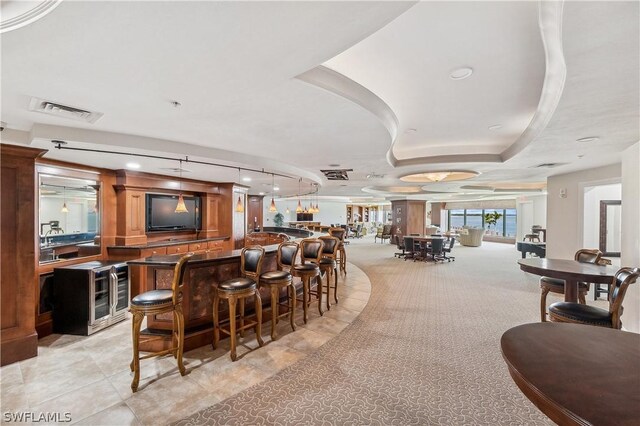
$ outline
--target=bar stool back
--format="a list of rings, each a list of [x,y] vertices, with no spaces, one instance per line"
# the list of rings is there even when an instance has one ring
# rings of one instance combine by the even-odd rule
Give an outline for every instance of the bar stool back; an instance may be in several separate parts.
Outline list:
[[[342,228],[336,228],[329,228],[329,235],[338,238],[340,242],[338,249],[339,253],[339,257],[337,261],[339,262],[340,268],[343,273],[346,274],[346,255],[345,244],[346,230]]]
[[[294,265],[291,271],[293,276],[301,278],[303,285],[303,298],[301,301],[303,304],[303,317],[305,325],[308,320],[308,308],[311,302],[311,296],[316,294],[318,302],[318,308],[320,315],[323,315],[322,302],[322,283],[319,278],[321,274],[319,266],[320,260],[322,256],[323,240],[309,238],[300,241],[300,250],[301,264]],[[312,292],[310,282],[315,278],[317,282],[317,289]]]
[[[262,301],[258,290],[258,286],[265,250],[260,246],[244,247],[241,253],[241,264],[240,269],[241,277],[227,280],[219,284],[214,294],[213,307],[213,316],[214,332],[213,349],[217,347],[220,337],[220,332],[230,335],[230,356],[233,362],[237,359],[236,346],[236,335],[239,330],[242,337],[246,328],[254,328],[257,340],[260,347],[264,344],[261,335],[262,311]],[[229,328],[225,329],[220,326],[219,315],[219,307],[220,299],[227,299],[229,308]],[[254,296],[255,308],[255,319],[245,325],[244,309],[245,299]],[[236,307],[238,300],[240,304],[240,328],[236,324]]]
[[[270,288],[271,300],[271,340],[277,340],[277,331],[276,326],[280,317],[289,315],[290,323],[292,330],[296,330],[295,318],[296,298],[296,293],[290,269],[295,263],[299,247],[297,243],[284,241],[278,246],[277,257],[277,264],[278,270],[265,272],[260,275],[259,284],[261,286]],[[281,304],[279,300],[280,294],[280,289],[287,287],[288,297],[288,311],[283,314],[279,314],[279,307]]]
[[[337,237],[328,236],[320,236],[319,239],[323,241],[322,257],[319,264],[322,275],[326,275],[326,286],[327,290],[326,305],[327,310],[330,310],[330,291],[332,287],[330,283],[332,277],[334,280],[333,288],[334,292],[334,299],[337,305],[338,301],[337,291],[338,281],[337,259],[340,241]]]
[[[139,384],[140,370],[140,360],[152,357],[165,355],[171,353],[176,358],[180,374],[184,376],[186,370],[183,364],[184,336],[184,320],[182,310],[182,297],[183,281],[188,261],[194,253],[188,253],[180,258],[174,268],[171,290],[165,289],[151,290],[140,294],[131,299],[130,310],[133,316],[132,323],[133,359],[129,366],[134,375],[131,385],[132,392],[136,392]],[[142,321],[146,315],[155,315],[169,312],[173,312],[172,343],[172,348],[148,354],[142,357],[139,356],[139,348],[140,328]],[[173,346],[173,337],[177,342]]]

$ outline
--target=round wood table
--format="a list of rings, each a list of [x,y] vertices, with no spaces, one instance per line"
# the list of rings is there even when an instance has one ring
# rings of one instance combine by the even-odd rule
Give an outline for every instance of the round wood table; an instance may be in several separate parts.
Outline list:
[[[521,270],[530,273],[565,280],[565,286],[564,293],[566,302],[577,302],[578,290],[578,282],[582,282],[604,284],[611,284],[617,270],[613,267],[579,262],[574,260],[539,258],[530,258],[518,260]]]
[[[561,425],[640,425],[640,334],[587,325],[545,322],[517,326],[504,333],[501,339],[502,353],[514,381],[527,398],[552,420]]]

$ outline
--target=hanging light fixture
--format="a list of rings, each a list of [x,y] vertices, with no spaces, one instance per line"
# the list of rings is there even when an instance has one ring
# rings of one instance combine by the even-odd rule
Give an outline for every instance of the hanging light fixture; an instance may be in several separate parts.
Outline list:
[[[285,214],[289,214],[290,212],[289,208],[287,207],[285,212],[287,213]]]
[[[274,199],[274,186],[275,188],[274,181],[274,175],[272,172],[272,196],[271,203],[269,209],[270,212],[277,212],[277,208]]]
[[[180,158],[179,163],[179,177],[180,179],[179,184],[180,194],[179,192],[178,202],[175,211],[175,213],[188,213],[188,210],[185,204],[184,199],[182,193],[182,161]]]
[[[299,180],[298,203],[298,204],[296,208],[296,213],[302,213],[303,211],[303,209],[300,198],[301,188],[301,177]]]
[[[235,211],[239,213],[245,212],[244,211],[244,206],[242,202],[241,196],[239,196],[236,204]],[[238,168],[238,173],[239,179],[238,177],[238,182],[240,182],[240,176],[241,170],[242,169]]]
[[[318,213],[320,212],[319,205],[319,194],[318,196],[319,189],[317,183],[316,185],[316,201],[315,212]]]
[[[68,213],[69,211],[69,210],[66,203],[66,187],[63,186],[63,200],[64,198],[63,205],[61,211],[63,213]]]

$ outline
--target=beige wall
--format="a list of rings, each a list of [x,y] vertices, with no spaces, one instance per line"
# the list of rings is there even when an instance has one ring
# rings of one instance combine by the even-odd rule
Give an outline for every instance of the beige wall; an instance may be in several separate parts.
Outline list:
[[[640,267],[640,143],[637,143],[623,153],[622,170],[622,198],[623,202],[622,211],[622,243],[621,262],[622,266]],[[622,319],[624,327],[631,331],[640,332],[640,281],[630,286],[624,302],[625,311]]]
[[[621,262],[623,266],[640,267],[640,175],[638,170],[640,162],[640,143],[624,151],[622,163],[604,167],[550,177],[548,181],[547,224],[548,235],[547,242],[547,258],[572,258],[575,252],[583,244],[584,186],[622,182],[622,253]],[[627,331],[640,332],[640,281],[631,286],[626,296],[624,304],[623,326]],[[561,198],[560,193],[564,188],[567,197]]]
[[[621,163],[608,166],[566,174],[553,176],[548,178],[547,221],[547,257],[572,259],[576,251],[582,247],[583,241],[583,203],[584,197],[583,188],[590,185],[615,183],[621,181]],[[560,195],[562,190],[566,195],[563,199]]]

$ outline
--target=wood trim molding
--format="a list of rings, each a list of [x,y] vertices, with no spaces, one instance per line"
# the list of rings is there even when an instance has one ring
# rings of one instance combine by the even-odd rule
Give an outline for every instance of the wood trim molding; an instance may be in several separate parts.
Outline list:
[[[181,182],[181,192],[199,193],[220,194],[219,184],[203,181],[187,179],[183,178],[181,179],[168,176],[125,170],[116,170],[116,186],[120,188],[143,189],[149,192],[156,190],[169,191],[173,193],[178,191],[175,182]]]

